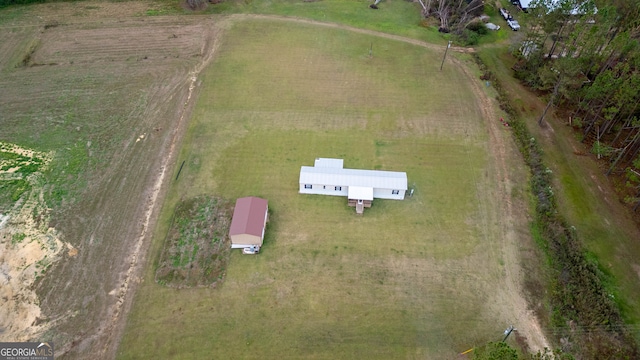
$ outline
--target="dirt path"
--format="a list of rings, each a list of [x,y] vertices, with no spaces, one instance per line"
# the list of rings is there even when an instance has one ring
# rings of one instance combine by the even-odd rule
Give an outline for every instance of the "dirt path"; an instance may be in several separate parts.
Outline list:
[[[329,23],[301,18],[271,15],[247,14],[235,14],[230,16],[230,20],[234,21],[246,19],[258,19],[277,20],[307,24],[331,28],[346,30],[356,33],[370,35],[402,42],[419,46],[433,50],[440,51],[444,50],[446,45],[440,45],[429,43],[419,40],[373,30],[357,28],[346,25],[335,23]],[[449,51],[464,53],[471,53],[475,52],[475,48],[469,48],[452,46]]]
[[[82,174],[82,193],[58,210],[55,219],[40,218],[40,222],[52,228],[44,236],[63,240],[67,251],[40,255],[54,259],[43,280],[35,283],[33,266],[29,268],[29,279],[11,275],[11,281],[38,295],[25,298],[23,309],[8,305],[5,310],[24,313],[7,318],[0,312],[0,333],[6,341],[37,339],[54,340],[57,356],[68,358],[87,358],[87,354],[104,358],[114,358],[139,277],[146,262],[151,236],[175,156],[193,105],[200,71],[208,64],[219,42],[223,20],[218,27],[217,17],[162,16],[152,17],[139,16],[154,4],[132,1],[126,5],[104,2],[86,2],[79,6],[69,3],[49,3],[27,7],[31,14],[5,21],[0,31],[6,53],[18,56],[25,51],[24,44],[35,44],[30,51],[32,63],[48,65],[18,68],[11,65],[12,58],[0,56],[0,68],[6,70],[0,80],[0,108],[3,137],[19,139],[26,130],[34,137],[45,136],[52,127],[61,128],[90,156],[103,156],[98,169]],[[19,258],[0,250],[0,285],[9,280],[3,266],[22,267],[36,260],[30,253]],[[19,216],[13,213],[8,221],[3,216],[1,234],[29,234]],[[15,296],[16,290],[3,287],[2,294]],[[28,125],[19,121],[22,116],[32,118]],[[63,103],[73,101],[72,112]],[[133,31],[138,33],[135,42],[130,37]],[[66,250],[58,243],[56,249]]]
[[[497,105],[493,103],[481,86],[481,82],[470,72],[469,68],[461,64],[457,59],[451,60],[462,69],[468,78],[477,99],[489,133],[489,142],[492,156],[495,166],[495,176],[503,190],[496,194],[499,203],[504,204],[500,218],[502,225],[502,254],[505,265],[505,288],[500,293],[500,298],[504,301],[497,305],[512,309],[511,312],[516,316],[513,320],[519,334],[525,337],[529,347],[533,352],[540,351],[551,347],[540,327],[540,323],[528,305],[524,293],[522,270],[519,260],[518,251],[518,236],[515,230],[518,223],[524,224],[528,222],[522,209],[516,209],[519,205],[514,205],[511,199],[512,190],[514,185],[508,164],[510,154],[517,154],[517,150],[509,141],[510,134],[506,133],[504,125],[498,120],[500,116],[495,111]]]

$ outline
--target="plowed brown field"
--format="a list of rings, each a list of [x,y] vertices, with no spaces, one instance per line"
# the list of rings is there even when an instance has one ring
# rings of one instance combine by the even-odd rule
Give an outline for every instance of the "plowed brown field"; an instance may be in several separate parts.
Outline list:
[[[7,341],[46,339],[55,341],[56,355],[79,356],[112,353],[114,335],[122,324],[123,312],[130,300],[138,268],[142,265],[156,202],[189,109],[189,100],[196,88],[196,78],[216,42],[215,19],[196,17],[156,17],[140,16],[152,6],[144,2],[112,3],[107,2],[50,4],[5,10],[0,17],[0,141],[16,143],[40,150],[57,151],[57,158],[50,164],[54,171],[64,175],[66,166],[70,175],[60,183],[47,183],[41,191],[48,195],[64,189],[60,202],[60,210],[48,215],[49,222],[39,227],[52,226],[69,250],[61,254],[43,279],[38,282],[32,274],[25,277],[25,288],[13,291],[22,295],[8,300],[15,311],[3,315],[0,340]],[[79,175],[71,172],[74,151],[86,157],[91,165]],[[14,217],[0,230],[5,236],[24,232],[25,223]],[[18,305],[34,288],[40,301],[27,307]],[[19,249],[3,241],[4,258],[11,258]]]

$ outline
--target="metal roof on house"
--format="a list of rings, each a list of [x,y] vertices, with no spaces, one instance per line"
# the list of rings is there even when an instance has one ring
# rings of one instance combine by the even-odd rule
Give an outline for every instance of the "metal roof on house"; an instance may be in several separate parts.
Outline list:
[[[376,170],[345,169],[341,168],[322,168],[301,166],[300,177],[299,183],[304,184],[317,184],[335,186],[351,186],[368,187],[382,189],[407,190],[407,176],[405,172],[382,171]]]
[[[525,9],[530,7],[530,3],[533,1],[530,0],[520,0],[520,4],[522,8],[526,8]]]
[[[367,200],[371,200],[371,202],[374,198],[373,193],[373,189],[374,188],[370,187],[349,186],[348,189],[348,199]]]
[[[246,197],[237,199],[229,232],[229,236],[244,234],[254,235],[260,237],[262,236],[265,223],[265,217],[268,207],[268,201],[264,199],[256,197]]]
[[[314,165],[315,167],[320,168],[325,168],[329,167],[334,168],[343,168],[343,159],[327,158],[316,158]]]

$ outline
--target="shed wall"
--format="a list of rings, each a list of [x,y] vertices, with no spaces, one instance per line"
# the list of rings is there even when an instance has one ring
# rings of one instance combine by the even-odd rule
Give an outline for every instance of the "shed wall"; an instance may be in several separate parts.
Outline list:
[[[262,246],[263,242],[261,238],[260,237],[248,234],[236,234],[238,235],[233,235],[231,236],[232,248],[236,247],[233,245],[257,245]]]

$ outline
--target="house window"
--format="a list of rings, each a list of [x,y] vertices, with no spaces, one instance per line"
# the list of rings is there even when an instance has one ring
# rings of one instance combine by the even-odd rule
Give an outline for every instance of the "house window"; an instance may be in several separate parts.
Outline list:
[[[337,191],[341,191],[342,189],[342,187],[340,186],[336,186],[335,189]]]
[[[305,189],[312,189],[312,185],[310,184],[305,184]]]
[[[392,190],[392,194],[394,195],[398,195],[399,194],[399,190]]]

